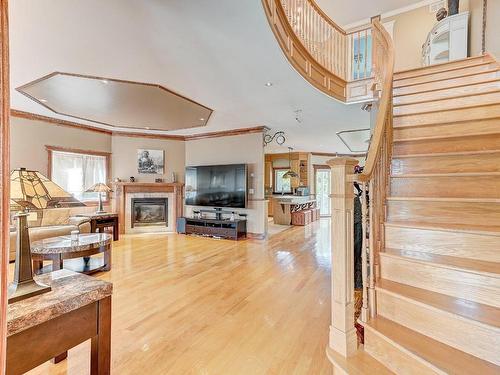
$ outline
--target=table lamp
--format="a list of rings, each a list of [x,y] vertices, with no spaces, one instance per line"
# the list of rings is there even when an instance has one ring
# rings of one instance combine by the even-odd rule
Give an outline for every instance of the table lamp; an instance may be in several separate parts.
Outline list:
[[[112,191],[106,184],[102,183],[96,183],[88,189],[87,188],[86,192],[97,192],[99,196],[99,203],[98,210],[95,212],[99,214],[106,212],[103,210],[102,193],[107,193]]]
[[[27,221],[30,209],[34,209],[38,210],[48,208],[52,208],[64,206],[84,206],[84,204],[77,200],[71,195],[37,171],[28,170],[24,168],[20,168],[12,171],[10,180],[11,208],[20,210],[15,216],[17,220],[17,230],[16,253],[14,281],[8,286],[8,303],[19,301],[51,290],[50,286],[37,283],[33,277],[30,243],[28,225]]]

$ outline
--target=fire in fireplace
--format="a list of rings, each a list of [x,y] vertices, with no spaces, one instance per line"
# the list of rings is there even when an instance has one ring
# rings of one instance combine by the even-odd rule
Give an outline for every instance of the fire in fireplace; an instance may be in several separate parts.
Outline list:
[[[132,198],[131,205],[132,203],[131,218],[131,227],[138,226],[168,226],[168,198]]]

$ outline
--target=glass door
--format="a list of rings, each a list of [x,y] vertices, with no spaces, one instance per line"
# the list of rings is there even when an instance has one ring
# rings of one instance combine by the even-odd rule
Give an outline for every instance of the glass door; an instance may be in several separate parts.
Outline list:
[[[320,211],[320,216],[331,216],[330,196],[331,186],[331,172],[330,168],[326,169],[316,169],[315,174],[315,187],[317,204]]]

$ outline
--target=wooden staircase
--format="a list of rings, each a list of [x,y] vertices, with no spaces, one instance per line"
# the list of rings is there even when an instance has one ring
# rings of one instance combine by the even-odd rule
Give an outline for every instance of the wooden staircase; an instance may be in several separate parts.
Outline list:
[[[500,374],[500,66],[490,55],[396,73],[393,82],[393,147],[384,228],[384,247],[379,254],[380,271],[375,285],[377,314],[365,324],[365,351],[393,372],[399,374]]]

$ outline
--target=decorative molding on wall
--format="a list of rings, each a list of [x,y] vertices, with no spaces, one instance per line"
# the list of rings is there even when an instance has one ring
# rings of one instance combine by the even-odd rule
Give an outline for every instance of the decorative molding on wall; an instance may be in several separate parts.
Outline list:
[[[65,126],[74,128],[78,128],[95,132],[107,134],[111,135],[112,133],[111,131],[92,126],[56,118],[23,111],[14,109],[11,109],[10,113],[12,117],[22,118],[35,121],[41,121],[49,123],[54,125],[61,126]]]
[[[366,155],[366,153],[355,153],[351,154],[335,153],[315,152],[310,153],[315,156],[335,157],[365,157]]]
[[[231,136],[265,132],[268,128],[264,126],[258,126],[246,128],[210,132],[187,135],[175,135],[140,132],[111,131],[87,125],[37,114],[14,109],[10,109],[11,116],[36,121],[40,121],[52,124],[58,126],[64,126],[116,136],[126,137],[141,138],[164,139],[168,140],[185,141],[196,140],[210,138]]]
[[[6,361],[7,311],[7,295],[8,273],[9,247],[10,240],[9,237],[10,201],[9,197],[10,181],[10,137],[9,133],[10,129],[9,120],[10,96],[9,76],[9,37],[8,14],[8,0],[0,0],[0,89],[2,96],[0,103],[0,150],[2,159],[0,165],[0,373],[4,374]]]

